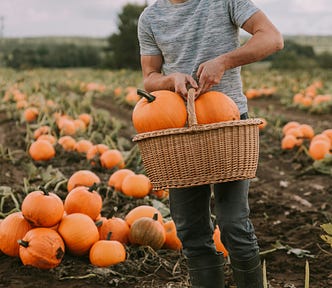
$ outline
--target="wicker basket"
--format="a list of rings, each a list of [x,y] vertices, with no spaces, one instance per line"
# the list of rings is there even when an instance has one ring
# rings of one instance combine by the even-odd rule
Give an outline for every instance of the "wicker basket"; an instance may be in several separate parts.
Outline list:
[[[262,121],[259,119],[252,119],[231,121],[208,124],[197,124],[194,106],[194,95],[191,90],[188,94],[187,108],[188,114],[188,127],[180,128],[173,128],[138,134],[134,136],[133,141],[137,142],[141,155],[144,167],[148,176],[150,179],[155,190],[170,188],[179,188],[207,184],[254,178],[256,174],[259,154],[259,130],[258,126]]]

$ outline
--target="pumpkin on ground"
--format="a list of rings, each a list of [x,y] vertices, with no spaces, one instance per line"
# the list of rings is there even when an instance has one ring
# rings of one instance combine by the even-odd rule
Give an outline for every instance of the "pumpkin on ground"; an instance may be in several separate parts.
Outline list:
[[[148,195],[152,189],[152,184],[150,180],[146,175],[142,174],[136,174],[132,175],[129,175],[124,178],[122,183],[121,188],[122,193],[128,196],[131,196],[135,198],[142,198]]]
[[[38,161],[46,161],[51,159],[54,158],[55,154],[56,154],[55,150],[53,146],[49,141],[41,139],[38,139],[32,143],[29,148],[29,154],[33,160]]]
[[[175,250],[181,250],[182,248],[182,244],[179,238],[178,238],[175,224],[173,220],[169,220],[163,224],[165,229],[166,237],[165,242],[163,246],[168,249]]]
[[[134,127],[138,133],[147,132],[163,129],[172,128],[179,128],[184,127],[187,119],[187,112],[184,100],[180,95],[174,92],[166,90],[160,90],[149,93],[139,89],[136,92],[142,97],[136,104],[132,113],[132,121]]]
[[[120,168],[120,169],[124,168],[125,164],[123,156],[121,152],[117,149],[110,149],[106,151],[101,154],[100,159],[101,166],[107,169]]]
[[[72,174],[68,180],[67,185],[67,191],[69,192],[73,189],[78,186],[86,186],[90,187],[91,186],[95,183],[97,183],[97,184],[101,182],[100,178],[93,172],[89,170],[78,170]]]
[[[161,212],[156,208],[152,206],[146,205],[140,205],[130,210],[126,215],[124,219],[128,224],[130,226],[132,225],[134,221],[142,217],[147,217],[151,218],[156,214],[154,213],[158,213],[158,221],[160,221],[160,223],[163,223],[163,218]]]
[[[136,173],[129,169],[123,168],[124,169],[120,169],[111,174],[108,180],[108,186],[112,187],[117,191],[122,191],[122,184],[125,177],[129,175],[136,175],[134,174]]]
[[[164,244],[166,239],[166,235],[164,227],[158,220],[158,213],[155,213],[153,217],[143,217],[138,219],[131,225],[129,233],[129,240],[131,244],[136,244],[140,245],[149,246],[155,250],[161,249]]]
[[[106,240],[110,231],[111,233],[112,231],[110,240],[116,240],[124,244],[128,244],[129,227],[128,223],[123,219],[119,217],[114,217],[114,216],[108,219],[103,219],[102,222],[101,226],[99,228],[100,239],[102,240]]]
[[[93,244],[90,250],[89,255],[89,259],[92,264],[99,267],[106,267],[120,263],[125,261],[126,257],[126,251],[124,245],[120,242],[116,240],[111,240],[111,231],[105,240],[100,240]]]
[[[97,186],[93,185],[91,187],[81,186],[76,187],[70,191],[67,195],[64,201],[64,209],[67,214],[78,213],[82,213],[88,215],[92,220],[96,220],[100,213],[102,208],[102,198],[99,193],[95,190]]]
[[[23,237],[32,227],[28,221],[23,217],[22,212],[15,212],[5,217],[0,226],[0,250],[5,254],[9,256],[15,257],[19,257],[19,245],[17,241]]]
[[[35,228],[28,231],[23,238],[18,240],[19,248],[19,256],[23,264],[35,267],[41,269],[51,269],[57,267],[61,262],[65,252],[65,247],[64,242],[59,233],[51,229],[47,228],[39,227],[41,228]]]
[[[43,189],[30,192],[27,196],[23,199],[21,207],[22,214],[27,221],[33,226],[38,227],[50,227],[55,225],[60,222],[63,216],[64,208],[63,202],[61,198],[56,194],[52,192],[49,192]]]
[[[65,242],[66,250],[73,255],[78,256],[82,256],[87,254],[92,245],[99,240],[99,234],[98,229],[94,222],[88,215],[81,213],[73,213],[63,217],[59,225],[58,230],[59,233]]]

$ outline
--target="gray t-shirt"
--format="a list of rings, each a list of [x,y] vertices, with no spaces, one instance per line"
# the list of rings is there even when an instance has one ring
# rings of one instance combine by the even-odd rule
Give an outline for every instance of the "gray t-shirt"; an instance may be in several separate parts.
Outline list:
[[[196,80],[196,72],[200,64],[239,47],[239,29],[249,17],[259,10],[250,0],[189,0],[180,4],[173,4],[168,0],[158,0],[153,4],[145,9],[139,18],[138,27],[138,34],[141,55],[163,55],[163,61],[162,70],[165,75],[175,72],[180,72],[192,75]],[[242,83],[240,73],[240,66],[226,71],[220,84],[213,86],[211,90],[221,91],[229,96],[237,103],[241,114],[247,112],[247,100],[242,91]]]

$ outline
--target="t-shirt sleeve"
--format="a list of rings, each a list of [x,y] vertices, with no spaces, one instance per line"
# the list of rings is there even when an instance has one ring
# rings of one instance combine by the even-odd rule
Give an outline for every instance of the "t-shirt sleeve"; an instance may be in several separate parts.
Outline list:
[[[229,5],[229,9],[233,23],[237,26],[240,27],[254,14],[258,11],[259,11],[259,8],[250,0],[228,0]]]
[[[145,13],[143,12],[140,16],[138,22],[138,37],[140,49],[140,54],[143,55],[160,55],[161,53],[160,49],[158,47],[154,38],[153,33],[149,24],[147,20],[145,19],[147,18]]]

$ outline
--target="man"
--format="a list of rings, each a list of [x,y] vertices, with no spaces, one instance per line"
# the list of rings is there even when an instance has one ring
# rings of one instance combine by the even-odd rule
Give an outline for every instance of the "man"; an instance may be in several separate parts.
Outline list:
[[[221,91],[231,97],[239,107],[242,119],[246,119],[248,110],[246,98],[243,93],[240,72],[241,66],[260,60],[284,47],[282,36],[266,15],[249,0],[158,0],[141,13],[138,25],[138,33],[141,55],[141,63],[145,88],[148,92],[165,89],[174,91],[186,98],[188,85],[196,89],[196,97],[209,90]],[[224,287],[223,256],[217,253],[212,239],[213,229],[210,210],[211,192],[210,185],[178,189],[170,189],[170,203],[171,215],[176,225],[178,236],[182,242],[184,254],[188,262],[190,280],[192,287],[217,288]],[[249,218],[248,192],[249,188],[249,180],[241,180],[213,185],[214,205],[222,240],[229,252],[234,278],[238,288],[263,288],[262,272],[259,255],[259,249],[253,226]],[[253,36],[241,47],[239,41],[239,31],[240,27]]]

